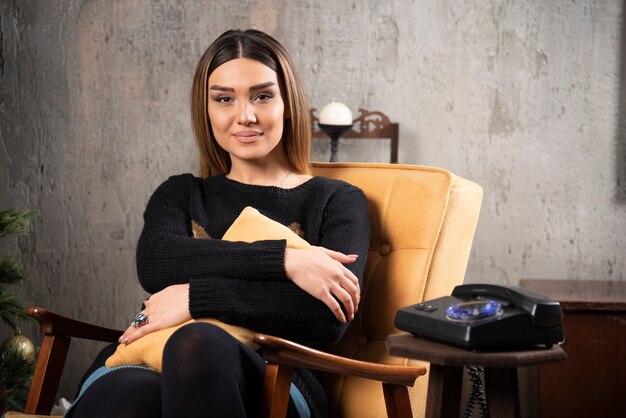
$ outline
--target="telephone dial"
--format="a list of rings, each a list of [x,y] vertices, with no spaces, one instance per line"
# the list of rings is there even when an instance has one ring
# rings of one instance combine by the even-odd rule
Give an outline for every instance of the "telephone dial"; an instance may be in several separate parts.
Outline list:
[[[548,347],[563,341],[564,337],[561,321],[563,314],[559,302],[518,287],[483,284],[468,284],[454,287],[452,295],[398,309],[395,319],[396,327],[420,337],[436,340],[469,349],[484,350],[522,348],[541,345]]]

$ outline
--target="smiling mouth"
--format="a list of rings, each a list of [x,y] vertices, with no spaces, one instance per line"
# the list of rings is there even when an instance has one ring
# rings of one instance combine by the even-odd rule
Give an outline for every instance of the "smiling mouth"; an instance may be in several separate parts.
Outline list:
[[[247,130],[248,131],[243,131],[233,134],[236,140],[242,143],[251,143],[256,141],[261,137],[262,133],[257,131]]]

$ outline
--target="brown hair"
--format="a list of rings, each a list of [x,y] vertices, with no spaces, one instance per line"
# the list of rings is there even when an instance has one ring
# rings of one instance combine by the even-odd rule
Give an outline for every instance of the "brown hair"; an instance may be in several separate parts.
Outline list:
[[[229,154],[218,145],[214,137],[208,113],[208,80],[211,73],[222,64],[235,58],[247,58],[257,60],[277,72],[279,82],[285,94],[285,111],[289,117],[286,119],[282,139],[289,162],[295,171],[310,175],[310,159],[311,125],[308,106],[301,80],[293,62],[285,48],[272,37],[258,30],[229,30],[218,37],[208,48],[202,56],[197,66],[192,84],[191,105],[192,126],[199,151],[199,177],[206,177],[217,174],[225,174],[230,171],[231,163]]]

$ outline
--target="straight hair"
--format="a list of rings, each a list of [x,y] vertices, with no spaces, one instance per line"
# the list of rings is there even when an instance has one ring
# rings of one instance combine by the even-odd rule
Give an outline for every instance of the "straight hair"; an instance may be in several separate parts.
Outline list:
[[[282,89],[285,93],[285,111],[287,116],[281,141],[293,170],[303,174],[311,174],[310,156],[311,134],[311,123],[308,105],[300,77],[292,60],[285,48],[275,39],[261,31],[250,29],[245,31],[237,30],[229,30],[218,37],[203,54],[196,68],[192,84],[191,105],[192,126],[199,152],[199,176],[203,178],[218,174],[227,174],[231,168],[230,155],[221,148],[214,137],[208,112],[208,78],[216,68],[228,61],[239,58],[253,59],[276,71]]]

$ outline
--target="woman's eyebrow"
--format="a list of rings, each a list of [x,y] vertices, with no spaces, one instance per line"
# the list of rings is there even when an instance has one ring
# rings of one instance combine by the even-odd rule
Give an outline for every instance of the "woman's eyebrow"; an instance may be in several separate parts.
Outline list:
[[[249,88],[249,91],[253,91],[263,89],[271,86],[275,86],[277,82],[270,81],[254,85]],[[235,89],[231,87],[222,86],[218,85],[213,85],[208,89],[211,90],[233,92],[236,90]]]
[[[234,88],[217,85],[210,86],[210,90],[226,91],[230,92],[234,92]]]
[[[276,83],[272,81],[268,81],[270,82],[261,83],[250,87],[249,91],[253,91],[263,89],[271,86],[275,86],[276,84]]]

